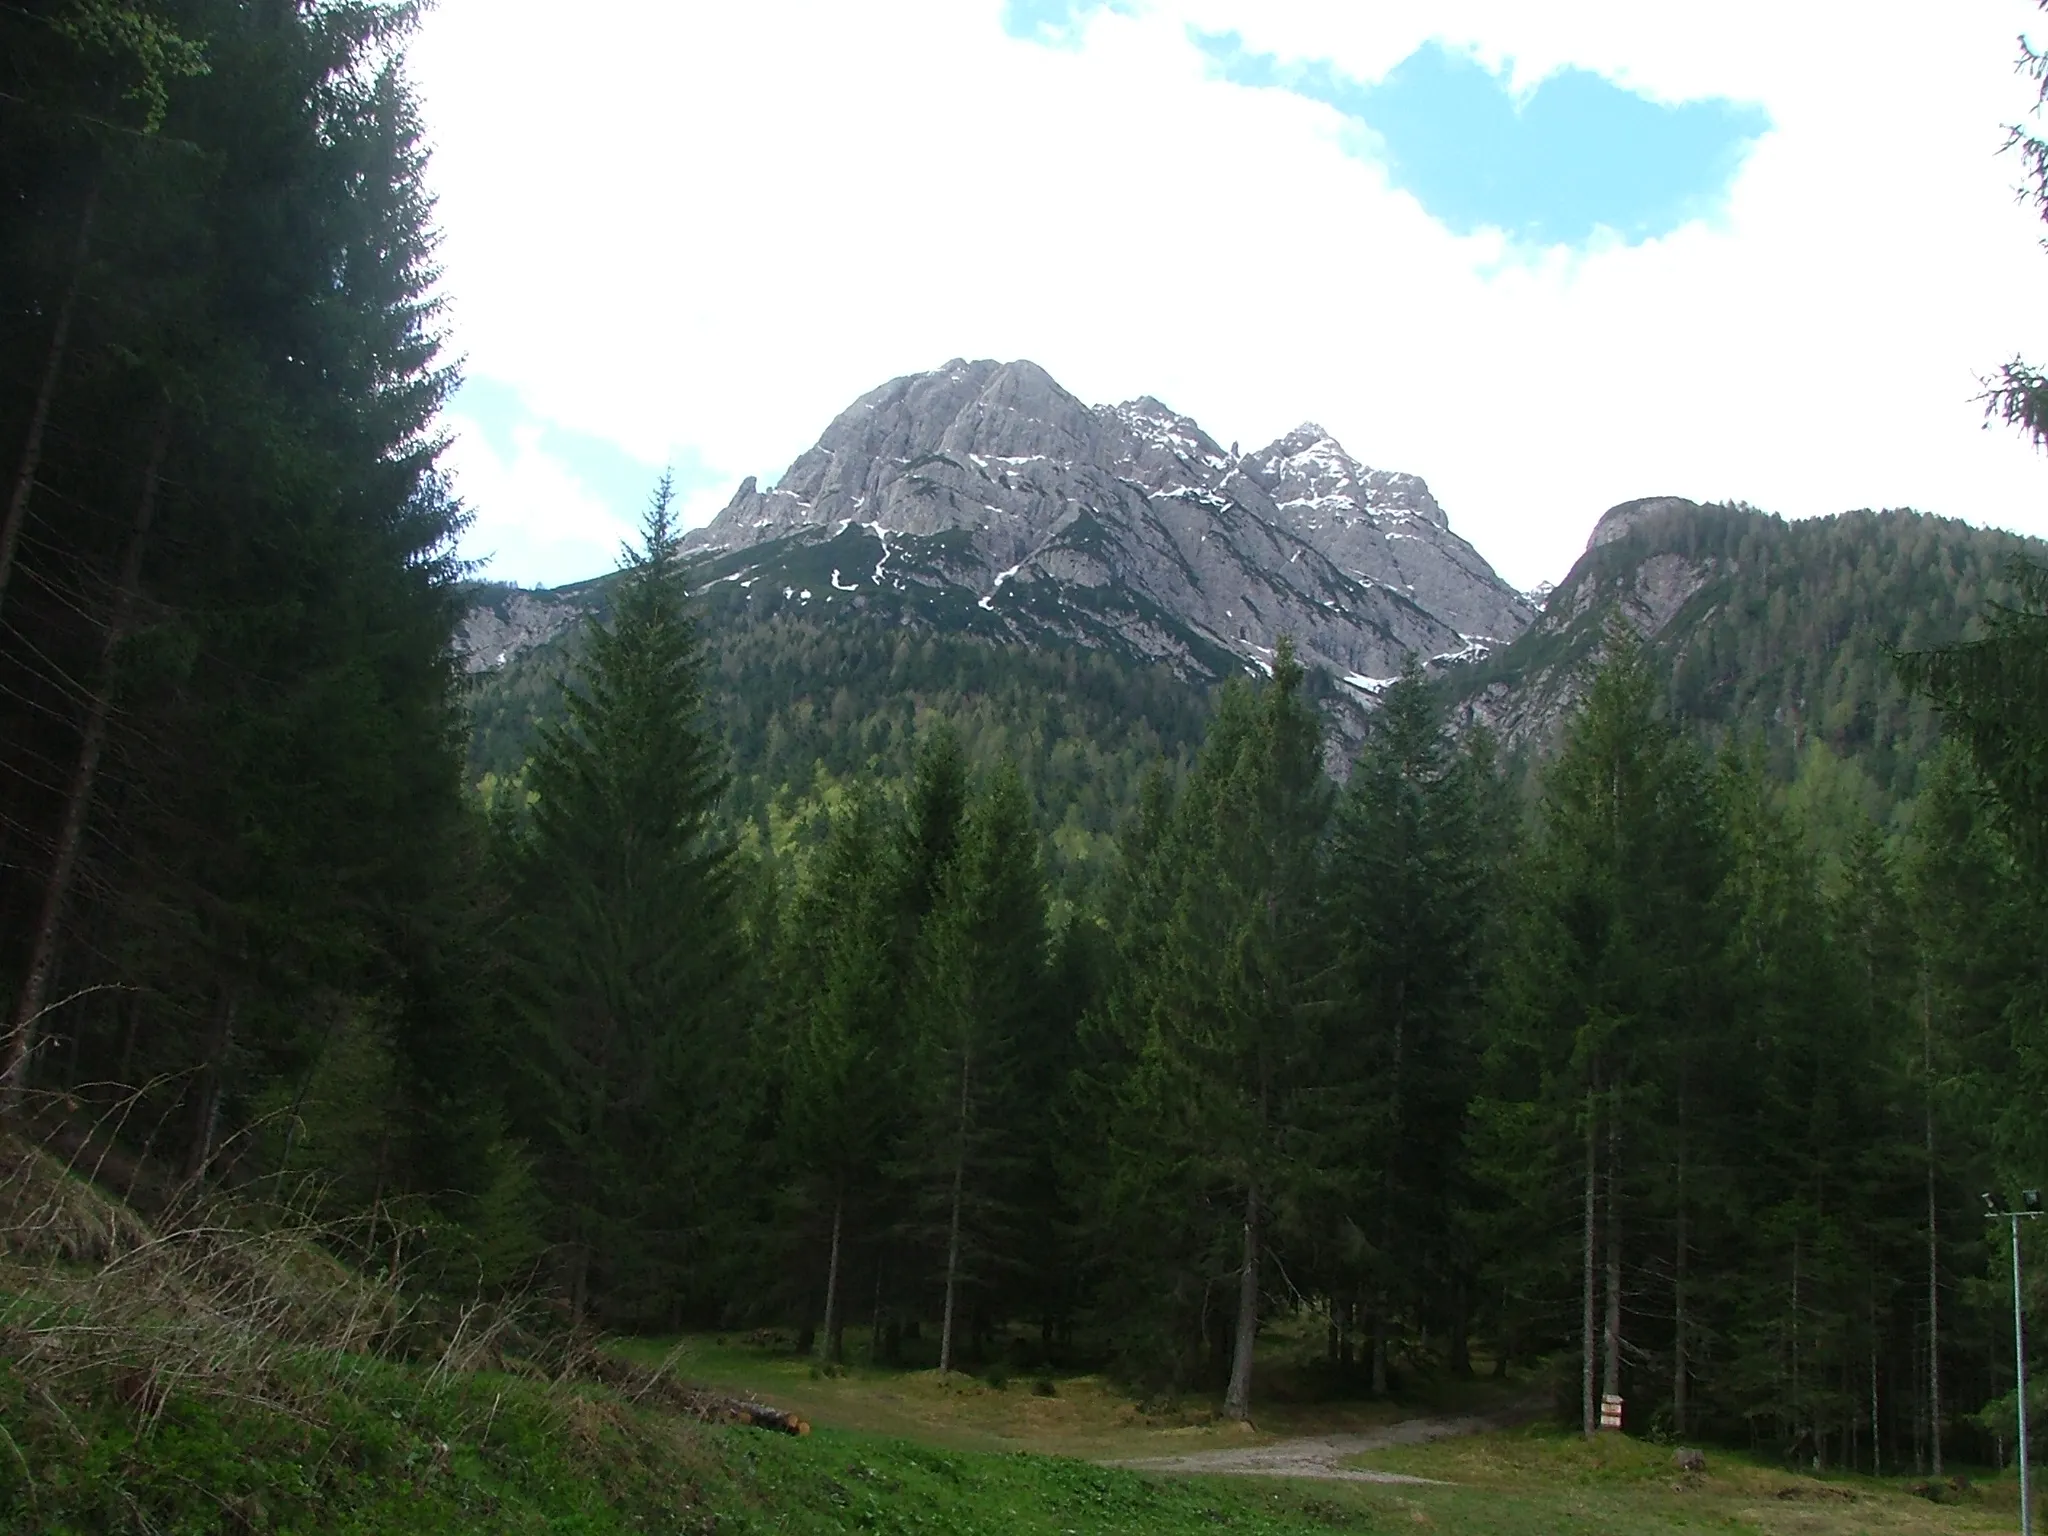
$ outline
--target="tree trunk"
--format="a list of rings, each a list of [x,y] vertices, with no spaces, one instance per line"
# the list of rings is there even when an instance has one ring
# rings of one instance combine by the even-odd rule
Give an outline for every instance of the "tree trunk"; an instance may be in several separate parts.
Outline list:
[[[1792,1257],[1792,1273],[1790,1335],[1792,1430],[1795,1446],[1803,1440],[1805,1427],[1801,1393],[1800,1350],[1801,1286],[1802,1279],[1803,1233],[1795,1229]]]
[[[187,1180],[196,1183],[204,1177],[211,1162],[217,1139],[225,1058],[231,1048],[239,998],[237,986],[230,982],[224,984],[217,1000],[199,1080],[192,1136],[184,1169]],[[374,1243],[374,1225],[370,1241]]]
[[[1676,1240],[1674,1254],[1673,1431],[1682,1437],[1686,1432],[1689,1413],[1689,1371],[1686,1288],[1689,1238],[1688,1225],[1687,1152],[1688,1091],[1685,1065],[1682,1061],[1679,1099],[1678,1134]]]
[[[1621,1297],[1622,1269],[1622,1231],[1616,1175],[1618,1161],[1615,1123],[1611,1115],[1608,1130],[1608,1165],[1605,1178],[1606,1214],[1605,1314],[1603,1333],[1604,1356],[1602,1389],[1605,1396],[1619,1396],[1621,1391],[1622,1310]]]
[[[1447,1345],[1447,1363],[1452,1375],[1461,1379],[1470,1379],[1473,1375],[1469,1347],[1470,1317],[1470,1282],[1462,1274],[1455,1285],[1452,1318]]]
[[[82,284],[99,193],[97,176],[87,193],[74,249],[72,275],[60,305],[47,350],[43,372],[32,408],[26,441],[11,490],[4,523],[0,523],[0,605],[4,601],[39,464],[48,418],[64,363],[71,326]]]
[[[128,999],[120,1049],[114,1083],[126,1092],[132,1091],[131,1074],[142,1014],[142,1000],[139,991]]]
[[[1925,1379],[1924,1364],[1924,1349],[1919,1318],[1915,1317],[1912,1335],[1911,1378],[1914,1384],[1911,1399],[1912,1458],[1915,1475],[1926,1473],[1925,1397],[1918,1388]],[[1991,1396],[1997,1396],[1995,1357],[1988,1378]],[[2002,1458],[1998,1464],[2002,1471]]]
[[[1596,1377],[1596,1207],[1597,1143],[1594,1095],[1589,1091],[1586,1107],[1585,1154],[1582,1212],[1582,1290],[1581,1345],[1582,1431],[1589,1440],[1595,1435],[1598,1425],[1595,1383]]]
[[[114,687],[116,654],[132,623],[141,564],[156,506],[162,468],[171,435],[171,413],[167,402],[160,408],[129,540],[102,649],[101,679],[91,700],[21,990],[4,1046],[0,1048],[0,1122],[18,1117],[37,1030],[54,970],[64,908],[75,870],[100,759],[104,749]]]
[[[1933,1476],[1943,1475],[1941,1432],[1941,1391],[1939,1357],[1940,1322],[1938,1237],[1933,1102],[1931,998],[1923,971],[1923,1077],[1924,1089],[1923,1118],[1926,1175],[1925,1184],[1927,1217],[1926,1244],[1928,1312],[1928,1406]]]
[[[1258,1323],[1260,1240],[1260,1215],[1256,1182],[1247,1191],[1243,1230],[1243,1252],[1231,1371],[1223,1409],[1225,1417],[1239,1421],[1249,1421],[1254,1349]]]
[[[1386,1267],[1397,1246],[1394,1231],[1395,1188],[1402,1183],[1395,1170],[1405,1144],[1405,975],[1397,975],[1394,1003],[1389,1098],[1392,1135],[1383,1159],[1381,1186],[1381,1234],[1379,1268],[1381,1280],[1374,1300],[1371,1370],[1371,1388],[1374,1398],[1385,1398],[1389,1389],[1390,1297]]]
[[[825,1359],[836,1364],[841,1358],[842,1348],[840,1306],[841,1247],[844,1199],[842,1195],[834,1201],[825,1303],[824,1332]]]
[[[885,1261],[878,1256],[876,1267],[870,1339],[870,1363],[886,1358],[884,1347],[885,1342],[883,1301]]]
[[[1678,1233],[1675,1257],[1675,1315],[1673,1361],[1673,1420],[1675,1432],[1681,1436],[1686,1433],[1689,1414],[1689,1360],[1687,1334],[1686,1287],[1687,1224],[1685,1207],[1681,1204],[1678,1219]]]
[[[952,1180],[939,1371],[942,1377],[952,1370],[958,1276],[960,1260],[962,1213],[970,1092],[970,1054],[963,1045],[961,1057],[960,1087],[956,1128],[956,1146]]]
[[[1385,1397],[1389,1389],[1388,1358],[1389,1329],[1388,1324],[1389,1299],[1383,1289],[1376,1296],[1373,1309],[1370,1346],[1370,1367],[1372,1396]]]
[[[571,1319],[572,1331],[580,1331],[587,1315],[589,1251],[588,1246],[580,1237],[572,1244],[571,1263]]]

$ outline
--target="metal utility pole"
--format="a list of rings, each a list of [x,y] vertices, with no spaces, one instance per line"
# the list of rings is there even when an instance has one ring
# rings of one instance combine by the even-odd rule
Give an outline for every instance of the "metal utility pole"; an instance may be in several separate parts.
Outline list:
[[[1983,1197],[1988,1215],[1993,1218],[2003,1217],[2010,1220],[2015,1341],[2017,1425],[2017,1445],[2022,1536],[2033,1536],[2028,1438],[2026,1387],[2026,1361],[2021,1280],[2021,1262],[2018,1221],[2023,1218],[2037,1218],[2044,1214],[2040,1189],[2029,1189],[2022,1192],[2021,1208],[2000,1211],[1988,1192]]]

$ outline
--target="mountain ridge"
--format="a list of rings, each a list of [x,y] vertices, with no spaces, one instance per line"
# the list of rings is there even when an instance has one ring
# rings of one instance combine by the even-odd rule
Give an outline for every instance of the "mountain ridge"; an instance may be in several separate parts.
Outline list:
[[[930,700],[963,700],[988,676],[976,645],[1101,652],[1123,670],[1163,667],[1194,691],[1267,666],[1282,632],[1294,636],[1331,731],[1330,766],[1340,773],[1379,691],[1414,653],[1438,676],[1460,719],[1540,758],[1578,697],[1611,618],[1633,625],[1668,672],[1671,712],[1710,731],[1761,734],[1785,778],[1813,743],[1868,764],[1875,811],[1901,797],[1938,732],[1930,710],[1896,684],[1886,651],[1963,639],[1985,602],[2001,595],[2003,562],[2041,543],[1903,510],[1790,521],[1746,507],[1657,494],[1616,504],[1600,517],[1571,573],[1536,601],[1509,588],[1461,537],[1420,476],[1364,466],[1314,422],[1243,453],[1152,397],[1089,407],[1031,363],[955,362],[887,382],[847,407],[769,490],[745,481],[716,519],[685,537],[707,640],[732,658],[733,687],[795,689],[796,714],[731,727],[781,773],[809,750],[837,763],[822,717],[876,707],[867,679],[849,693],[829,676],[807,682],[776,658],[791,646],[817,658],[898,656],[889,634],[926,635],[943,646],[906,672],[900,656],[884,668]],[[582,616],[603,610],[608,577],[548,592],[480,586],[460,637],[473,673],[519,671],[524,652],[558,657]],[[531,704],[493,714],[491,762],[509,768]],[[1174,694],[1162,740],[1184,743],[1189,695]],[[534,681],[508,678],[498,696],[534,700]],[[1027,668],[1002,685],[1022,699]]]
[[[732,563],[723,579],[769,574],[790,551],[866,529],[879,547],[867,584],[835,566],[835,592],[919,582],[968,588],[998,629],[1024,641],[1049,635],[1124,648],[1213,680],[1219,652],[1252,669],[1267,666],[1282,633],[1293,635],[1304,659],[1342,677],[1391,677],[1407,653],[1451,656],[1506,643],[1534,618],[1535,608],[1462,539],[1419,476],[1365,467],[1311,423],[1250,454],[1227,451],[1196,422],[1147,395],[1112,406],[1086,406],[1034,363],[952,360],[944,368],[889,380],[845,409],[768,490],[749,478],[712,522],[687,536],[686,550]]]
[[[2043,541],[1906,509],[1856,510],[1795,521],[1739,503],[1703,503],[1661,495],[1617,504],[1601,517],[1577,563],[1549,594],[1540,617],[1510,645],[1442,676],[1459,718],[1540,759],[1584,691],[1610,622],[1619,619],[1639,633],[1665,677],[1670,715],[1718,740],[1733,734],[1759,741],[1776,776],[1790,780],[1814,748],[1860,765],[1866,809],[1880,818],[1912,791],[1940,736],[1934,706],[1904,687],[1891,664],[1890,653],[1949,645],[1977,634],[1985,607],[2018,596],[2006,572],[2013,557],[2048,557]]]

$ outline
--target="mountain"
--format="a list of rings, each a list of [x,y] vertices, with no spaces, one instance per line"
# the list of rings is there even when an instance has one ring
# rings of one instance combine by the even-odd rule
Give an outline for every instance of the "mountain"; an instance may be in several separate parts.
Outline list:
[[[793,604],[887,608],[906,621],[1030,643],[1063,641],[1118,650],[1204,681],[1269,663],[1280,634],[1293,635],[1304,659],[1364,693],[1397,672],[1404,655],[1472,656],[1513,639],[1536,612],[1457,534],[1422,479],[1362,466],[1323,430],[1308,424],[1252,454],[1224,449],[1195,422],[1148,397],[1109,407],[1084,404],[1033,363],[955,360],[939,370],[893,380],[857,400],[765,491],[751,478],[687,547],[707,558],[707,581],[735,584],[756,612]]]
[[[1382,684],[1412,651],[1448,663],[1482,655],[1525,629],[1537,611],[1456,534],[1423,479],[1361,464],[1312,424],[1250,454],[1224,448],[1193,421],[1148,397],[1115,406],[1087,406],[1032,363],[956,362],[887,383],[852,403],[767,491],[749,478],[718,517],[688,538],[714,671],[714,705],[734,756],[737,808],[760,817],[783,790],[808,787],[814,772],[902,771],[919,722],[940,714],[960,724],[977,759],[1010,754],[1028,771],[1068,863],[1098,856],[1153,757],[1180,758],[1197,742],[1214,682],[1268,665],[1282,633],[1294,636],[1334,731],[1333,767]],[[583,617],[603,610],[609,581],[603,578],[546,592],[479,583],[460,635],[473,675],[473,768],[504,775],[522,762]]]
[[[1715,740],[1736,733],[1762,741],[1773,772],[1788,782],[1821,760],[1849,766],[1863,808],[1881,817],[1910,794],[1939,733],[1932,711],[1897,685],[1887,651],[1951,643],[2008,590],[2005,562],[2042,544],[1908,511],[1859,511],[1793,523],[1748,507],[1652,496],[1609,509],[1570,574],[1536,603],[1511,589],[1458,537],[1422,479],[1361,465],[1312,424],[1244,454],[1152,399],[1088,407],[1031,363],[958,362],[885,384],[848,407],[768,491],[748,480],[713,522],[690,536],[718,709],[739,776],[736,804],[756,816],[815,772],[902,771],[920,723],[938,715],[963,723],[977,758],[1017,757],[1076,857],[1095,857],[1134,798],[1147,754],[1182,758],[1197,739],[1213,682],[1266,664],[1281,633],[1294,634],[1332,729],[1331,764],[1339,769],[1377,688],[1412,650],[1430,661],[1462,717],[1539,759],[1578,695],[1613,617],[1635,626],[1667,671],[1670,709]],[[479,772],[517,767],[583,615],[603,609],[607,579],[546,592],[479,586],[462,637],[478,676],[474,763]]]
[[[1670,711],[1717,739],[1733,732],[1761,741],[1774,774],[1790,780],[1818,750],[1855,765],[1867,809],[1880,815],[1911,792],[1940,734],[1932,708],[1899,685],[1887,653],[1944,645],[1970,634],[1985,606],[2014,596],[2005,568],[2015,555],[2048,556],[2042,542],[1906,510],[1858,511],[1792,522],[1742,505],[1704,505],[1673,496],[1625,502],[1604,514],[1571,572],[1546,596],[1541,614],[1510,645],[1443,675],[1463,717],[1540,757],[1582,691],[1608,624],[1618,617],[1639,631],[1667,673]]]

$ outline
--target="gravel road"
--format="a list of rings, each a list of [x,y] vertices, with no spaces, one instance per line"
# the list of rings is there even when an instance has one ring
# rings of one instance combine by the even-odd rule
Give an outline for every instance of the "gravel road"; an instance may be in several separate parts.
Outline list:
[[[1527,1420],[1529,1413],[1512,1412],[1504,1414],[1414,1418],[1371,1431],[1287,1439],[1257,1446],[1227,1448],[1170,1456],[1120,1460],[1107,1464],[1139,1471],[1181,1474],[1267,1476],[1393,1484],[1438,1484],[1438,1480],[1340,1465],[1345,1460],[1370,1451],[1501,1429]]]

